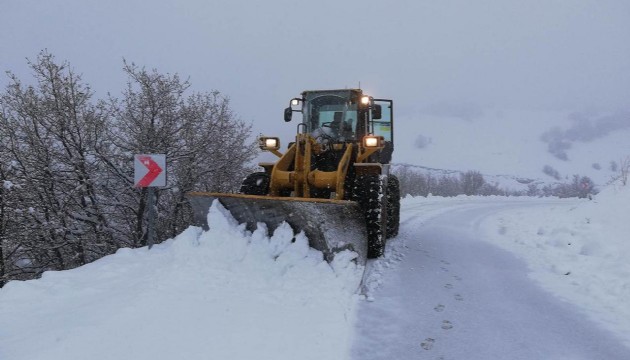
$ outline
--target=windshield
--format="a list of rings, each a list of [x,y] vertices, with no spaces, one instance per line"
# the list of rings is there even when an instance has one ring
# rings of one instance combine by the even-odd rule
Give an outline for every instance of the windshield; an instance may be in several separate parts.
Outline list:
[[[356,132],[357,120],[357,96],[350,90],[346,91],[326,92],[327,93],[317,92],[307,93],[306,98],[306,107],[304,115],[304,119],[310,133],[314,134],[318,132],[323,132],[328,135],[337,138],[342,138],[345,140],[353,139]]]

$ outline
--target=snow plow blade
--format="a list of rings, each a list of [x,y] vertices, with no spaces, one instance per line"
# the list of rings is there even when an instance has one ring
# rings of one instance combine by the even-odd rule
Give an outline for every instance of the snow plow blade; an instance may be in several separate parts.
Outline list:
[[[265,223],[271,233],[283,222],[287,222],[293,229],[295,233],[304,231],[309,240],[309,245],[316,250],[322,251],[326,260],[330,262],[339,251],[350,250],[357,253],[357,264],[364,265],[367,259],[367,232],[363,214],[357,202],[325,199],[259,196],[255,195],[191,192],[186,195],[193,209],[195,225],[208,229],[207,218],[209,208],[216,198],[226,208],[239,223],[245,223],[248,230],[254,231],[259,223]]]

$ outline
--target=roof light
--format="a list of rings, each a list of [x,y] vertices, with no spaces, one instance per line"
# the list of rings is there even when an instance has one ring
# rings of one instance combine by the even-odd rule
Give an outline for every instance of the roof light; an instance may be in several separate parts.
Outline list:
[[[368,105],[370,102],[370,97],[368,96],[362,96],[361,99],[361,103],[364,105]]]

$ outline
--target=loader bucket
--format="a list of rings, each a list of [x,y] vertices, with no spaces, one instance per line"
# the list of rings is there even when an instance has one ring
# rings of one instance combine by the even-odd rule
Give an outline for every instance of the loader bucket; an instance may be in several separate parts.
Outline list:
[[[271,233],[283,222],[287,222],[296,233],[303,230],[309,241],[309,245],[316,250],[322,251],[326,260],[330,262],[339,251],[350,250],[357,253],[357,264],[365,265],[367,257],[367,238],[365,218],[358,204],[352,201],[347,201],[324,199],[258,196],[254,195],[192,192],[186,195],[192,206],[194,214],[195,225],[208,229],[207,219],[208,211],[212,203],[216,199],[227,209],[238,222],[246,224],[247,229],[251,231],[255,230],[259,222],[265,223]]]

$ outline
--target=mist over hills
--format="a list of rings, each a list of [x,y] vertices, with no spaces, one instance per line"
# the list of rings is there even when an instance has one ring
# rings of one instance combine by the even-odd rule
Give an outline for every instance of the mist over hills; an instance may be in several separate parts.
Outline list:
[[[396,149],[393,161],[397,164],[410,166],[416,170],[436,175],[461,173],[472,170],[481,172],[487,180],[514,190],[526,188],[528,183],[550,184],[567,181],[577,174],[590,177],[598,186],[605,185],[617,174],[621,163],[630,155],[630,112],[623,110],[612,112],[575,112],[504,110],[485,110],[469,105],[450,107],[444,104],[430,107],[416,116],[396,119]]]

